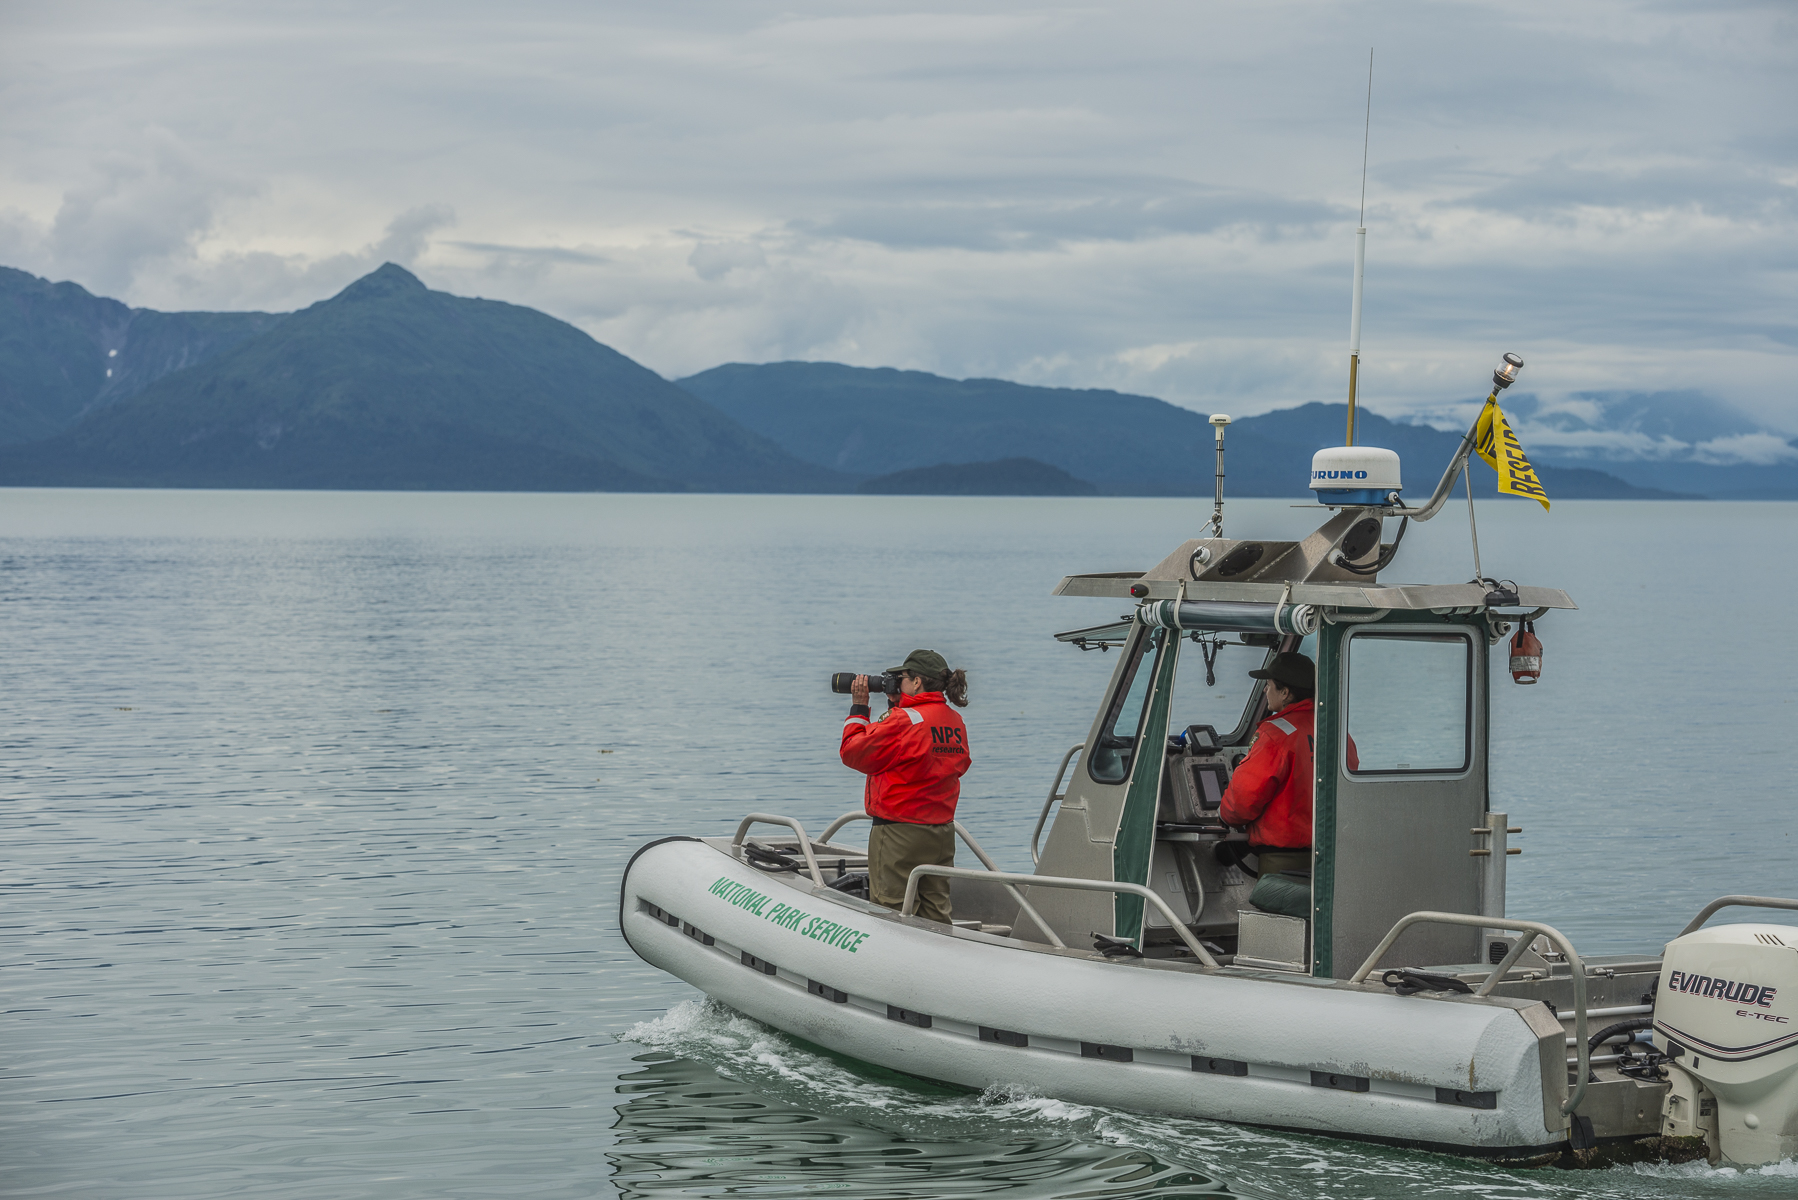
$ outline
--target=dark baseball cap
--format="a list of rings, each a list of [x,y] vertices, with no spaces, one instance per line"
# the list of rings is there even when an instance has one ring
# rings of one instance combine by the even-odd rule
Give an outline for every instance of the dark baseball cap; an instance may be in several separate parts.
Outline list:
[[[937,651],[925,649],[915,649],[907,657],[901,666],[890,669],[890,673],[911,672],[928,681],[941,681],[949,675],[950,671],[945,658]]]
[[[1276,655],[1267,668],[1248,672],[1251,678],[1273,681],[1291,687],[1315,691],[1315,666],[1310,658],[1298,652],[1283,652]]]

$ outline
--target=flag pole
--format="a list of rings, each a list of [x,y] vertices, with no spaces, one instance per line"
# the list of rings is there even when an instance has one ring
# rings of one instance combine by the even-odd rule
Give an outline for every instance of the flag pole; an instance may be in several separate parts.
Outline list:
[[[1373,48],[1370,49],[1366,111],[1364,121],[1364,162],[1355,256],[1351,317],[1349,393],[1347,419],[1346,445],[1355,445],[1359,352],[1366,239],[1365,214],[1365,200],[1371,120],[1371,91],[1373,75]]]
[[[1469,512],[1470,530],[1475,571],[1475,583],[1484,586],[1486,582],[1481,566],[1474,507],[1474,500],[1471,481],[1473,472],[1467,469],[1463,477],[1466,488]]]

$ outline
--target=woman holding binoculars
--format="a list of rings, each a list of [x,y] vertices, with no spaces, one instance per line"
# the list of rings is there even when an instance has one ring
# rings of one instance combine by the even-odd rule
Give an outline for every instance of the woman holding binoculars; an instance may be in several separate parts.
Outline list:
[[[961,708],[968,704],[965,670],[951,670],[941,653],[919,649],[908,655],[903,665],[888,672],[901,678],[898,696],[889,696],[890,707],[880,719],[871,718],[868,676],[857,675],[850,690],[852,707],[843,727],[840,755],[845,765],[868,776],[863,803],[874,824],[869,837],[870,897],[874,903],[896,909],[902,906],[911,870],[918,865],[954,865],[954,815],[959,797],[959,780],[970,764],[966,725],[946,700]],[[950,881],[938,875],[920,878],[918,916],[945,923],[951,920]]]

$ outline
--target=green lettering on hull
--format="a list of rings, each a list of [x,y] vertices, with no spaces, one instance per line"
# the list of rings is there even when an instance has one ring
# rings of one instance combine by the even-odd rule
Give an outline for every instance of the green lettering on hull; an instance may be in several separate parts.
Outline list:
[[[813,915],[782,902],[774,903],[770,897],[725,876],[718,878],[707,891],[729,903],[788,930],[799,932],[804,936],[850,953],[855,953],[870,935],[827,918]]]

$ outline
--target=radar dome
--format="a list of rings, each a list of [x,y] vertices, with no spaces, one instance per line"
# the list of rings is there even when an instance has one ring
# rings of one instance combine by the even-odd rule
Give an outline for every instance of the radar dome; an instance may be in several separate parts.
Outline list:
[[[1397,503],[1396,493],[1401,489],[1400,460],[1397,452],[1379,447],[1344,446],[1322,449],[1315,454],[1312,463],[1310,484],[1321,504],[1329,506],[1383,506]]]

